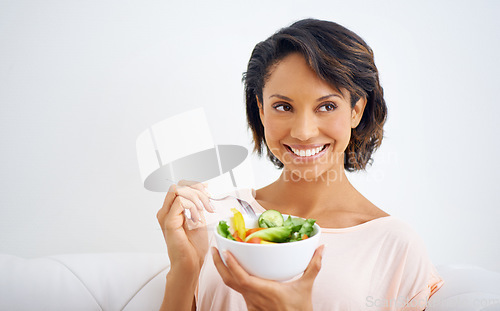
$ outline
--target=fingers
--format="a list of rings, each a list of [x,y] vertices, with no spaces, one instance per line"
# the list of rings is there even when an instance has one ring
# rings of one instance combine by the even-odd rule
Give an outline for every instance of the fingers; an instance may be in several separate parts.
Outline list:
[[[157,218],[162,228],[164,227],[165,219],[172,212],[173,216],[180,215],[185,208],[187,216],[185,217],[188,221],[192,222],[191,227],[198,222],[203,222],[204,218],[202,212],[205,209],[210,212],[216,212],[209,199],[209,194],[206,188],[207,184],[196,182],[194,181],[180,180],[177,186],[176,184],[171,185],[167,193],[162,207],[157,214]],[[179,199],[176,206],[176,210],[172,211],[174,203],[178,196],[184,198],[184,200]]]
[[[228,269],[232,276],[241,281],[247,280],[250,276],[241,266],[233,255],[228,251],[226,251],[226,264]]]
[[[171,212],[175,200],[180,196],[184,199],[178,202],[184,209],[188,209],[192,217],[193,222],[201,221],[200,213],[197,211],[203,211],[204,205],[200,200],[200,194],[197,192],[200,190],[195,190],[187,186],[179,186],[174,184],[170,186],[170,187],[165,198],[162,208],[157,212],[157,218],[160,223],[161,224],[166,216]],[[172,213],[174,215],[178,215],[183,211],[178,209]],[[210,205],[208,205],[211,211],[214,212]]]
[[[157,216],[157,218],[160,223],[161,226],[162,224],[164,219],[170,210],[174,200],[175,200],[176,196],[176,190],[177,186],[174,184],[170,186],[164,201],[162,208],[158,211]]]
[[[213,260],[215,265],[225,284],[230,287],[238,291],[245,288],[248,290],[251,286],[252,280],[256,280],[253,276],[249,275],[241,266],[236,259],[230,252],[226,251],[225,254],[226,255],[225,259],[226,265],[224,263],[221,258],[219,253],[215,247],[212,248]]]
[[[321,268],[321,263],[324,249],[325,245],[323,244],[317,248],[309,264],[300,279],[301,280],[307,281],[312,283],[315,279]]]
[[[175,212],[173,211],[172,215],[178,215],[181,213],[185,213],[183,214],[188,216],[186,218],[190,219],[193,223],[195,223],[201,221],[201,218],[199,209],[196,205],[196,204],[182,196],[178,196],[176,200],[178,200],[178,208],[176,208]]]
[[[188,186],[205,192],[208,197],[209,195],[210,194],[206,191],[207,183],[202,183],[195,181],[184,180],[180,180],[178,183],[179,186]]]
[[[176,230],[180,228],[188,221],[195,222],[195,218],[200,216],[196,214],[191,214],[188,220],[188,217],[184,217],[183,213],[186,211],[197,210],[193,203],[186,199],[177,195],[174,200],[170,206],[169,212],[162,219],[158,218],[163,231]]]
[[[174,200],[170,208],[169,214],[168,212],[163,219],[159,220],[163,230],[175,230],[180,228],[184,225],[187,230],[190,230],[204,226],[205,226],[205,218],[203,214],[198,211],[195,204],[191,201],[181,196],[177,196]]]
[[[162,228],[171,227],[165,223],[168,217],[172,216],[173,217],[178,216],[186,210],[189,217],[183,217],[190,223],[192,228],[196,222],[203,222],[204,218],[201,212],[205,208],[210,212],[214,212],[207,195],[209,194],[205,189],[206,185],[198,182],[182,180],[178,185],[175,184],[171,185],[167,193],[162,207],[157,214],[157,218]],[[178,225],[178,221],[174,221],[174,228]]]
[[[215,211],[209,199],[210,194],[208,192],[205,188],[206,188],[205,184],[197,182],[181,180],[177,189],[177,194],[182,196],[190,200],[195,204],[199,211],[205,209],[210,212],[215,212]]]
[[[302,291],[297,295],[287,290],[278,282],[255,277],[247,273],[230,252],[224,251],[226,266],[216,248],[212,246],[213,261],[224,283],[229,287],[243,295],[244,299],[247,304],[248,310],[269,310],[269,305],[270,301],[290,302],[289,296],[292,295],[299,298],[303,293]],[[283,306],[283,310],[296,310],[295,305],[286,305],[279,303],[278,304]],[[280,293],[281,299],[278,296]]]
[[[215,266],[221,277],[226,285],[232,287],[230,288],[235,288],[233,287],[237,285],[232,281],[233,276],[229,270],[225,265],[221,257],[220,256],[219,252],[216,247],[212,247],[212,251],[213,261]]]
[[[233,255],[229,251],[225,251],[225,265],[218,251],[215,247],[212,247],[213,261],[221,277],[226,285],[241,293],[244,291],[248,292],[254,290],[260,291],[264,290],[265,292],[270,293],[277,282],[274,281],[262,279],[253,276],[246,272]]]
[[[188,186],[179,186],[177,189],[177,194],[193,202],[198,210],[202,211],[205,209],[212,212],[214,210],[211,206],[208,198],[204,193],[199,190],[192,188]]]

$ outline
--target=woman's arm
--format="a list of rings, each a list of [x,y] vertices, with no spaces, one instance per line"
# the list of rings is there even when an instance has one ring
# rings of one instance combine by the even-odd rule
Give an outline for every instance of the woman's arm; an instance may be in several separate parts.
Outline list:
[[[180,181],[178,185],[172,185],[166,196],[163,206],[156,215],[163,232],[166,243],[171,266],[166,278],[166,283],[164,299],[160,310],[183,310],[190,311],[194,306],[194,294],[206,253],[208,249],[208,237],[206,227],[200,226],[191,230],[187,229],[187,220],[184,216],[184,210],[189,209],[194,220],[203,223],[205,222],[202,212],[204,208],[213,213],[204,185],[194,182]]]
[[[166,280],[166,285],[164,299],[160,309],[160,311],[181,311],[185,310],[187,311],[196,310],[196,306],[194,296],[195,291],[199,276],[199,273],[185,273],[178,271],[171,270],[167,275]]]

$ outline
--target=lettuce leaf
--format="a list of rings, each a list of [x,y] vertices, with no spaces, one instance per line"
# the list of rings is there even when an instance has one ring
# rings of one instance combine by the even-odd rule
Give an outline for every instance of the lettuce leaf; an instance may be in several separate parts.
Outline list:
[[[311,235],[313,230],[313,226],[316,220],[314,219],[292,218],[290,215],[285,221],[285,226],[288,226],[292,228],[292,232],[290,236],[289,242],[302,240],[302,237],[305,233],[309,238]]]
[[[235,240],[235,239],[232,235],[229,230],[229,225],[225,222],[227,221],[220,221],[217,228],[217,232],[223,237],[227,238],[231,240]]]
[[[301,236],[304,234],[306,234],[309,238],[311,235],[313,230],[313,226],[316,220],[312,219],[307,219],[303,224],[300,229],[299,231],[299,235]]]

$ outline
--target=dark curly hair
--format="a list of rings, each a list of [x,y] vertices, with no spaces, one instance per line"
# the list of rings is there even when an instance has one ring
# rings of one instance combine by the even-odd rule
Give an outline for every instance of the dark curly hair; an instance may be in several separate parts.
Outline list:
[[[320,78],[337,88],[343,87],[350,92],[352,108],[360,98],[366,98],[367,102],[362,118],[358,126],[352,130],[350,141],[345,152],[344,161],[344,168],[348,171],[364,170],[372,160],[371,155],[380,146],[383,136],[383,126],[387,117],[387,108],[379,81],[378,71],[375,65],[373,51],[357,34],[334,22],[311,19],[305,19],[295,22],[290,26],[282,29],[264,41],[257,44],[252,53],[249,61],[247,70],[243,75],[243,81],[245,86],[246,108],[248,126],[253,133],[254,151],[261,157],[265,146],[267,150],[267,157],[279,168],[283,168],[283,163],[272,154],[265,141],[264,128],[260,119],[257,99],[263,103],[262,94],[263,88],[269,77],[271,69],[281,60],[291,53],[298,52],[304,56],[309,65]]]

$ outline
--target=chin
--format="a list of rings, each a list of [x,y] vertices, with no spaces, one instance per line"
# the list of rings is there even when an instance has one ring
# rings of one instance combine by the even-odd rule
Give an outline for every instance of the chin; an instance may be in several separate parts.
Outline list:
[[[322,181],[333,181],[337,179],[338,175],[337,171],[332,169],[322,168],[316,166],[312,166],[308,168],[304,167],[291,167],[285,168],[288,174],[285,174],[285,176],[288,180],[286,181],[292,181],[296,182],[300,181],[313,182],[324,180]]]

